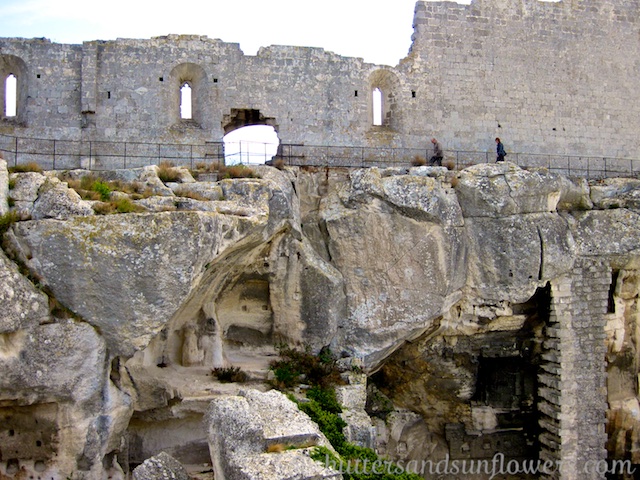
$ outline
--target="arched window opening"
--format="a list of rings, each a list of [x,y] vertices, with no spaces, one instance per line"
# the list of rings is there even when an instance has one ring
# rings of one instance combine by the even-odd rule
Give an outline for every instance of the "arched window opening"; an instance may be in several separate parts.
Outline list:
[[[375,88],[372,93],[373,113],[373,125],[378,126],[382,126],[382,92],[379,88]]]
[[[5,81],[5,117],[15,117],[17,114],[17,79],[14,74],[10,74]]]
[[[180,93],[180,118],[186,120],[192,119],[192,91],[191,87],[187,81],[181,86]]]
[[[276,132],[272,126],[264,125],[254,125],[236,129],[224,136],[224,152],[226,165],[245,164],[263,164],[272,159],[277,152],[280,141]]]

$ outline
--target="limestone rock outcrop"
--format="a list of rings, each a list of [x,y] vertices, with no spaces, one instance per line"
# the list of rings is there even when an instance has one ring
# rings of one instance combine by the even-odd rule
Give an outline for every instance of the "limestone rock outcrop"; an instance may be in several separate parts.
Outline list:
[[[540,170],[526,171],[508,163],[473,166],[458,173],[435,167],[347,170],[255,167],[256,177],[205,182],[182,175],[180,183],[163,184],[155,167],[99,172],[104,181],[135,182],[137,194],[114,192],[146,211],[100,216],[68,186],[90,174],[85,171],[10,174],[13,211],[26,215],[7,228],[0,254],[0,418],[21,436],[0,433],[1,441],[20,453],[0,463],[0,474],[18,468],[63,478],[76,471],[88,478],[108,471],[117,478],[164,448],[181,463],[207,463],[222,478],[300,475],[340,478],[309,457],[302,444],[324,442],[308,422],[291,434],[271,430],[300,420],[293,405],[275,393],[261,394],[269,365],[281,343],[317,353],[327,346],[364,380],[338,389],[351,441],[375,447],[395,459],[426,460],[414,442],[429,442],[431,455],[465,451],[466,458],[483,458],[507,441],[516,455],[528,456],[529,431],[544,431],[545,449],[566,426],[551,407],[538,407],[538,395],[548,403],[563,398],[557,372],[572,362],[576,369],[596,366],[578,378],[603,378],[607,365],[611,455],[637,457],[622,440],[639,438],[637,376],[640,371],[637,348],[640,239],[635,179],[590,183]],[[560,342],[580,338],[592,341],[607,337],[608,358],[583,360],[570,349],[559,351]],[[242,368],[250,385],[239,395],[239,387],[214,380],[213,368]],[[390,406],[365,412],[366,391],[379,393]],[[269,445],[290,442],[300,449],[267,453]],[[36,441],[45,446],[37,460],[26,446]],[[604,390],[592,388],[588,395],[605,399]],[[266,412],[286,415],[272,421]]]
[[[16,265],[9,260],[4,253],[0,251],[0,336],[20,331],[28,331],[39,324],[49,322],[49,310],[47,297],[33,286],[19,271]],[[4,349],[0,348],[0,352]]]

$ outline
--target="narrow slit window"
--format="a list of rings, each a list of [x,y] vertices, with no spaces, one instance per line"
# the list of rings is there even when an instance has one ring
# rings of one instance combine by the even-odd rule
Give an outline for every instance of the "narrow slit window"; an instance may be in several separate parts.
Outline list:
[[[5,79],[5,117],[15,117],[17,113],[17,79],[15,75],[11,74]]]
[[[615,294],[617,286],[619,274],[619,270],[612,270],[612,279],[609,290],[608,299],[608,304],[607,313],[616,313],[615,302]]]
[[[192,90],[190,85],[186,81],[182,86],[180,90],[180,117],[185,120],[192,119]]]
[[[373,111],[373,125],[379,126],[382,125],[382,93],[379,88],[375,88],[372,93]]]

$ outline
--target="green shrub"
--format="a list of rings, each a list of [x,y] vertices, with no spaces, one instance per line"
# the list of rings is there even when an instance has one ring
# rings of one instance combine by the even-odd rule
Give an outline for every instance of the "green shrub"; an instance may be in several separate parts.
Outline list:
[[[309,400],[311,401],[299,404],[299,409],[308,415],[319,427],[322,432],[337,451],[339,452],[344,448],[346,441],[343,431],[347,424],[338,414],[324,410],[320,404],[313,400]]]
[[[315,447],[311,453],[311,458],[324,464],[328,461],[330,465],[336,465],[341,471],[345,480],[372,480],[376,479],[399,480],[422,480],[419,475],[405,472],[390,462],[380,459],[374,450],[349,443],[344,434],[346,423],[341,417],[342,408],[337,400],[334,385],[341,381],[334,357],[329,349],[323,349],[316,357],[307,351],[302,352],[285,346],[278,347],[280,359],[270,364],[276,378],[276,388],[289,388],[303,381],[313,386],[306,390],[307,401],[299,401],[292,396],[288,397],[298,404],[299,409],[308,415],[319,427],[338,454],[338,457],[325,447]],[[372,466],[376,461],[380,465],[384,465],[384,473],[376,474],[370,469],[362,473],[350,473],[357,471],[346,468],[351,465],[361,465],[358,471],[362,472],[364,465]]]
[[[333,388],[325,388],[318,386],[314,386],[307,390],[306,394],[307,398],[316,402],[325,410],[331,413],[335,413],[337,414],[342,413],[342,409],[337,399],[335,391]]]
[[[8,181],[8,189],[11,190],[15,188],[16,183],[16,179],[14,178],[10,178]]]
[[[327,386],[342,383],[339,372],[334,358],[329,349],[323,349],[318,356],[312,355],[308,350],[303,352],[286,346],[279,346],[278,351],[280,359],[271,362],[270,367],[272,371],[273,369],[275,380],[272,385],[281,389],[291,388],[303,382],[311,385]]]
[[[246,373],[242,371],[240,367],[228,367],[224,368],[213,368],[212,373],[221,383],[241,383],[247,381],[248,377]]]
[[[112,191],[111,187],[105,182],[99,180],[92,183],[90,190],[99,193],[101,201],[109,201]]]

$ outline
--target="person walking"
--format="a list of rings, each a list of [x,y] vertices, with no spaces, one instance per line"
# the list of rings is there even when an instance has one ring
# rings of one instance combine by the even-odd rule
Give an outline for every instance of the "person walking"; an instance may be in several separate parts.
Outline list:
[[[442,166],[443,155],[443,151],[441,145],[435,138],[431,138],[431,143],[433,144],[434,152],[432,157],[430,158],[429,165],[435,165]]]
[[[498,162],[502,162],[504,161],[504,157],[507,155],[504,149],[504,147],[500,139],[501,138],[496,137],[495,140],[497,148],[497,156],[496,163]]]

